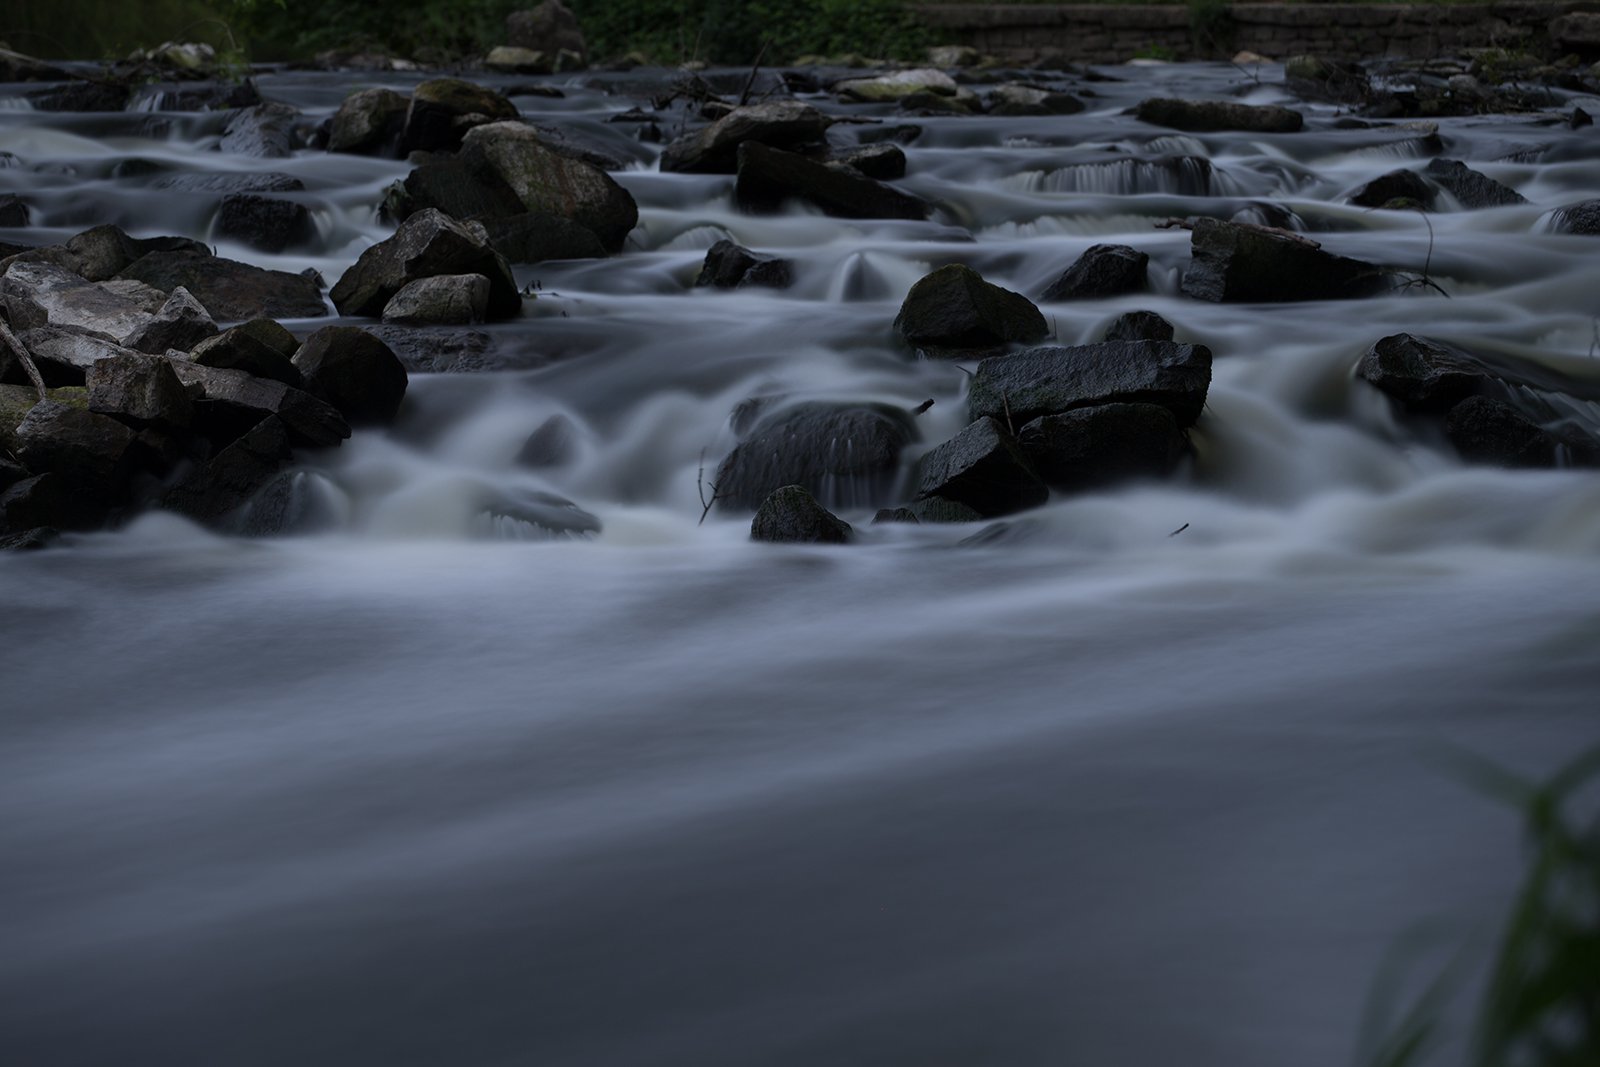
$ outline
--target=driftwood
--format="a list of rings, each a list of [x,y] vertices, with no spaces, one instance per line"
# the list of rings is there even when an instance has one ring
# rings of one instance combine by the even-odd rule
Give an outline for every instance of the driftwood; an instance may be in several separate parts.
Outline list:
[[[0,343],[19,361],[36,390],[41,402],[47,399],[47,390],[41,375],[31,356],[10,329],[4,318],[0,318]]]

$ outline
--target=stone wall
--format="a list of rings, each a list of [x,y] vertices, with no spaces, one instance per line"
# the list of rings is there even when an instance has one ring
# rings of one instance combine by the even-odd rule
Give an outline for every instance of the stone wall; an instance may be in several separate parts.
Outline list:
[[[1565,13],[1600,10],[1596,2],[1522,1],[1464,5],[1420,4],[1236,4],[1220,8],[1216,16],[1197,26],[1188,6],[1144,5],[929,4],[916,7],[924,22],[955,44],[970,45],[985,53],[1020,62],[1053,55],[1075,62],[1121,62],[1142,56],[1179,59],[1228,57],[1243,49],[1277,59],[1304,53],[1367,58],[1382,56],[1430,57],[1478,47],[1510,47],[1545,53],[1550,47],[1549,23]]]

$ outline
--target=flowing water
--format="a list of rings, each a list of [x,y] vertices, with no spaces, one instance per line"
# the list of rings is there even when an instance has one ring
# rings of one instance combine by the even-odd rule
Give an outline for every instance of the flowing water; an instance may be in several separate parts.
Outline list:
[[[1600,243],[1547,231],[1550,210],[1600,193],[1600,133],[1511,116],[1444,120],[1444,152],[1520,190],[1530,205],[1431,216],[1403,212],[1369,212],[1341,202],[1355,185],[1431,152],[1417,128],[1336,129],[1334,108],[1309,104],[1301,135],[1172,134],[1121,113],[1144,95],[1238,94],[1256,104],[1285,98],[1227,66],[1113,68],[1082,116],[921,119],[904,187],[943,205],[927,224],[738,214],[727,177],[660,174],[634,126],[603,121],[635,104],[640,75],[562,75],[563,99],[516,96],[527,117],[635,162],[615,176],[638,198],[642,219],[622,257],[517,268],[538,297],[451,370],[414,374],[400,423],[308,460],[297,483],[311,527],[272,540],[222,537],[159,514],[53,551],[0,557],[0,1061],[7,1064],[1020,1065],[1266,1067],[1349,1063],[1366,993],[1387,950],[1422,923],[1463,944],[1493,928],[1519,872],[1515,819],[1452,777],[1440,757],[1462,747],[1531,773],[1547,770],[1600,733],[1600,476],[1468,467],[1351,373],[1374,339],[1407,329],[1599,382]],[[1107,240],[1151,253],[1153,294],[1041,308],[1062,344],[1093,340],[1118,312],[1149,307],[1217,356],[1194,458],[1174,481],[1061,497],[968,545],[975,526],[869,526],[873,500],[842,511],[861,537],[846,549],[752,545],[744,514],[701,513],[696,480],[733,446],[730,412],[749,397],[934,403],[908,462],[964,425],[962,368],[910,358],[889,328],[907,287],[934,265],[966,261],[992,281],[1034,295],[1090,245]],[[274,257],[223,243],[220,254],[333,279],[386,230],[374,205],[405,164],[307,151],[267,161],[217,153],[221,115],[164,113],[150,94],[126,114],[57,116],[0,106],[0,192],[21,191],[36,209],[32,241],[102,223],[207,238],[215,198],[160,187],[171,172],[282,172],[301,178],[319,229],[315,249]],[[1220,307],[1178,295],[1189,235],[1154,223],[1196,212],[1307,229],[1330,250],[1422,272],[1439,285],[1354,303]],[[705,248],[728,237],[796,261],[786,292],[690,290]],[[604,524],[593,537],[549,539],[483,501],[548,493],[571,499]],[[263,94],[325,117],[349,88],[415,77],[281,73],[260,79]],[[578,429],[572,461],[535,474],[512,462],[528,433],[555,414]],[[1560,417],[1593,426],[1598,409],[1577,400]]]

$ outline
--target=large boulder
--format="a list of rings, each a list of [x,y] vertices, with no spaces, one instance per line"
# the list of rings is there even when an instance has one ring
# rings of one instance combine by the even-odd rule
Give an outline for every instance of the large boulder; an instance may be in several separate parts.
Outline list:
[[[588,63],[588,49],[576,15],[559,0],[545,0],[534,8],[511,13],[506,19],[506,35],[510,46],[545,53],[556,65],[556,69],[580,68]]]
[[[251,375],[276,381],[299,389],[303,385],[300,373],[290,362],[300,343],[285,327],[269,319],[256,319],[236,326],[196,345],[191,354],[192,361],[199,366],[242,371]]]
[[[264,316],[275,318],[309,318],[326,316],[327,308],[316,280],[305,275],[264,269],[245,263],[195,252],[150,252],[121,271],[118,277],[137,280],[162,290],[188,289],[215,321],[236,322]]]
[[[793,99],[781,99],[737,108],[707,127],[678,139],[667,146],[659,159],[662,172],[680,172],[734,174],[738,169],[738,146],[750,140],[783,150],[823,140],[832,119],[809,105]]]
[[[405,118],[401,138],[402,151],[452,151],[461,145],[465,133],[475,125],[502,120],[517,120],[520,113],[514,104],[500,93],[459,79],[441,78],[421,82],[413,92]]]
[[[186,351],[218,332],[216,324],[203,306],[183,286],[177,286],[152,316],[122,340],[129,347],[139,351],[158,354],[173,350]]]
[[[504,217],[486,217],[478,220],[483,227],[491,246],[511,263],[528,264],[552,260],[603,258],[608,252],[592,230],[568,218],[543,212],[525,212]]]
[[[53,263],[93,283],[111,280],[132,263],[152,252],[184,252],[209,254],[209,248],[201,242],[179,237],[133,238],[115,225],[101,225],[82,232],[68,239],[63,245],[44,248],[29,254],[28,258]]]
[[[1098,244],[1088,248],[1078,260],[1044,290],[1040,298],[1051,302],[1080,299],[1097,299],[1144,291],[1148,288],[1148,254],[1124,245]]]
[[[760,505],[751,523],[751,540],[784,543],[820,543],[843,544],[851,540],[852,528],[823,507],[801,486],[793,485],[776,489]]]
[[[130,354],[97,360],[86,372],[89,411],[110,416],[134,427],[153,426],[165,431],[180,433],[187,432],[193,421],[193,403],[187,391],[173,370],[169,360],[160,355]]]
[[[98,333],[121,343],[149,322],[164,300],[164,293],[140,291],[131,292],[105,283],[91,283],[65,269],[47,264],[23,260],[12,262],[0,280],[0,297],[13,328],[24,331],[48,325]]]
[[[295,108],[279,103],[264,103],[254,106],[240,109],[232,113],[225,126],[218,147],[222,152],[261,158],[284,158],[293,155],[295,143],[295,128],[302,115]]]
[[[125,496],[127,483],[137,464],[136,436],[133,430],[116,419],[49,398],[34,405],[13,433],[16,457],[32,474],[55,474],[90,493],[117,500]]]
[[[306,390],[335,407],[351,425],[381,425],[393,422],[409,384],[404,367],[391,349],[380,339],[357,327],[331,326],[317,331],[308,337],[292,361],[303,377]]]
[[[423,278],[445,275],[481,274],[491,283],[486,313],[493,318],[507,318],[521,312],[521,297],[507,263],[489,244],[482,225],[460,222],[430,208],[409,217],[393,236],[365,250],[334,286],[329,296],[342,315],[379,317],[388,303],[408,283]]]
[[[1171,474],[1184,454],[1187,441],[1170,409],[1158,405],[1111,403],[1038,418],[1021,427],[1017,439],[1032,468],[1049,486],[1066,491],[1087,489],[1131,478],[1158,478]]]
[[[301,389],[236,370],[205,367],[186,360],[172,359],[171,368],[185,385],[195,403],[196,431],[218,442],[231,442],[269,415],[280,417],[295,443],[318,448],[333,447],[351,435],[349,425],[336,407]]]
[[[71,327],[44,326],[17,332],[18,340],[28,352],[48,387],[83,386],[87,370],[98,360],[130,354],[133,350],[97,334],[83,332]],[[29,381],[24,369],[10,362],[10,353],[0,349],[0,381],[19,383]]]
[[[1279,133],[1299,131],[1303,126],[1303,117],[1299,112],[1275,105],[1257,106],[1218,101],[1195,101],[1167,98],[1153,98],[1142,101],[1136,109],[1137,118],[1148,123],[1189,132],[1238,131],[1256,133]]]
[[[618,251],[638,220],[637,206],[632,196],[604,171],[592,165],[561,155],[543,144],[537,131],[521,122],[498,122],[474,128],[463,141],[460,160],[480,176],[489,175],[501,182],[515,194],[523,211],[556,215],[573,220],[594,232],[608,251]]]
[[[483,322],[486,316],[490,287],[489,279],[479,274],[441,275],[418,279],[407,284],[385,305],[382,314],[383,322],[390,323],[457,325]]]
[[[1357,368],[1358,375],[1412,411],[1442,413],[1479,390],[1494,375],[1482,360],[1462,349],[1428,338],[1405,333],[1383,337],[1364,354]]]
[[[409,98],[391,89],[373,88],[356,91],[347,96],[331,119],[327,148],[331,152],[371,155],[388,154],[397,147],[410,103]]]
[[[902,449],[918,435],[911,419],[904,411],[883,405],[844,406],[824,403],[802,403],[771,414],[758,422],[749,435],[721,464],[715,477],[716,497],[720,506],[745,509],[755,507],[773,491],[787,485],[799,485],[831,507],[867,507],[882,501],[895,489]]]
[[[894,103],[922,93],[955,97],[961,88],[949,75],[939,70],[925,68],[901,71],[874,77],[847,79],[834,85],[833,90],[846,100],[861,102]]]
[[[206,462],[195,468],[164,495],[161,506],[207,524],[216,525],[248,503],[292,458],[291,435],[283,421],[268,415]]]
[[[238,241],[260,251],[276,254],[290,248],[308,245],[316,235],[310,212],[304,204],[295,201],[249,193],[235,193],[222,198],[215,223],[214,234],[217,239]]]
[[[1506,467],[1533,468],[1555,467],[1563,452],[1563,441],[1503,401],[1485,396],[1469,396],[1450,409],[1445,422],[1446,434],[1461,456],[1468,461]]]
[[[1600,199],[1592,199],[1565,206],[1557,210],[1552,217],[1551,224],[1555,231],[1583,235],[1600,235]]]
[[[806,201],[832,216],[847,218],[890,218],[924,220],[931,214],[931,206],[924,200],[861,174],[849,165],[818,163],[791,152],[775,149],[750,140],[739,146],[735,194],[740,207],[753,212],[776,212],[785,202],[796,199]]]
[[[894,322],[894,329],[911,345],[927,355],[939,358],[969,358],[994,351],[1012,342],[1025,343],[1042,339],[1049,331],[1042,314],[1026,297],[988,282],[969,267],[953,263],[930,272],[911,287]]]
[[[1323,251],[1317,243],[1304,238],[1246,224],[1203,218],[1195,220],[1191,241],[1191,261],[1180,285],[1186,295],[1215,302],[1288,302],[1310,300],[1357,299],[1392,289],[1383,269],[1376,265]]]
[[[382,215],[396,222],[403,221],[419,211],[431,208],[458,219],[486,222],[492,219],[513,217],[525,213],[522,203],[514,191],[492,171],[473,166],[459,158],[436,156],[417,166],[402,181],[389,186],[382,204]]]
[[[896,145],[879,143],[829,150],[825,162],[846,166],[866,177],[882,181],[896,180],[905,176],[907,169],[907,158],[903,150]]]
[[[697,287],[710,287],[726,289],[748,287],[787,288],[792,282],[792,263],[786,259],[760,256],[730,240],[723,239],[715,243],[708,251],[699,274],[693,284]]]
[[[1349,201],[1354,205],[1377,209],[1398,201],[1406,202],[1404,206],[1414,206],[1423,210],[1433,210],[1437,191],[1434,185],[1414,170],[1402,168],[1384,174],[1367,182],[1350,194]]]
[[[983,416],[949,440],[928,453],[920,462],[917,497],[936,498],[966,505],[982,517],[1002,515],[1043,504],[1048,497],[1048,489],[1033,471],[1018,443],[1001,421]]]
[[[1471,210],[1527,203],[1527,199],[1512,189],[1468,167],[1459,160],[1436,158],[1429,162],[1425,170],[1426,175],[1447,192],[1465,209]]]
[[[1203,409],[1211,378],[1212,355],[1206,346],[1158,341],[1102,342],[1069,347],[1045,346],[982,361],[972,379],[969,396],[970,418],[995,417],[1019,427],[1039,417],[1110,403],[1156,404],[1171,411],[1182,429],[1194,424]]]
[[[1015,83],[1007,83],[995,87],[990,96],[990,114],[1001,116],[1042,116],[1075,114],[1084,110],[1085,105],[1081,100],[1070,94],[1041,87]]]

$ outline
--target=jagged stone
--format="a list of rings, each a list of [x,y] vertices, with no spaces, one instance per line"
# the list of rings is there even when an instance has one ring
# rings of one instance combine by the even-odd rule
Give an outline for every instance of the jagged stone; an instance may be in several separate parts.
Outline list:
[[[202,341],[217,334],[218,328],[203,306],[183,286],[177,286],[154,315],[122,340],[127,346],[138,351],[150,353],[164,353],[170,350],[187,351]]]
[[[499,93],[453,77],[423,81],[413,92],[405,118],[401,138],[401,151],[452,151],[461,146],[464,134],[472,127],[459,121],[468,116],[480,116],[486,122],[518,119],[520,114],[514,103]]]
[[[310,334],[292,361],[303,377],[307,391],[333,405],[351,425],[388,424],[394,420],[407,389],[408,380],[405,368],[388,345],[370,333],[357,327],[329,326]]]
[[[541,143],[538,132],[520,122],[497,122],[474,128],[463,141],[461,160],[479,175],[494,175],[517,196],[523,211],[555,215],[572,220],[594,232],[608,251],[618,251],[638,220],[637,206],[631,195],[602,170],[589,164],[560,155]]]
[[[167,292],[182,286],[197,299],[214,321],[235,322],[264,316],[275,318],[309,318],[326,316],[327,309],[316,281],[301,274],[269,270],[232,260],[194,252],[152,252],[122,270],[119,277],[137,280]]]
[[[792,99],[770,101],[738,108],[703,129],[672,142],[661,154],[660,169],[664,172],[716,173],[733,174],[738,170],[738,146],[750,140],[781,149],[822,141],[833,120],[809,105]]]
[[[841,405],[817,402],[794,405],[761,418],[748,435],[723,461],[715,477],[717,503],[724,508],[752,508],[784,485],[800,485],[830,507],[863,507],[879,503],[893,491],[899,472],[899,460],[904,447],[917,436],[915,425],[904,411],[883,405]]]
[[[1172,341],[1176,333],[1173,324],[1157,313],[1144,310],[1134,310],[1119,315],[1107,328],[1102,340],[1109,342],[1149,340],[1156,341]]]
[[[932,212],[928,202],[865,176],[848,166],[818,163],[791,152],[771,148],[749,140],[739,147],[738,175],[735,187],[736,200],[744,210],[759,212],[777,211],[787,200],[798,199],[812,204],[831,216],[847,218],[891,218],[923,220]]]
[[[410,102],[409,98],[391,89],[373,88],[354,92],[347,96],[331,119],[327,149],[331,152],[371,155],[386,154],[397,147]]]
[[[1349,196],[1350,203],[1367,208],[1382,208],[1395,201],[1406,201],[1424,210],[1432,210],[1435,205],[1436,187],[1414,170],[1401,168],[1387,173],[1364,184]]]
[[[383,309],[382,320],[387,323],[430,324],[469,324],[485,320],[490,290],[489,279],[480,274],[434,275],[409,282],[392,297]]]
[[[306,205],[295,201],[249,193],[236,193],[223,197],[216,219],[214,234],[219,239],[235,240],[261,251],[276,254],[290,248],[309,244],[317,233]]]
[[[1158,341],[1104,342],[1070,347],[1044,346],[982,361],[972,379],[968,405],[973,420],[991,416],[1021,427],[1036,418],[1109,403],[1152,403],[1171,410],[1180,427],[1187,428],[1199,418],[1210,385],[1212,356],[1206,346]]]
[[[550,260],[589,259],[605,257],[607,250],[592,230],[570,219],[547,213],[524,212],[506,217],[480,219],[491,246],[512,264],[531,264]]]
[[[1195,220],[1191,240],[1191,261],[1180,285],[1185,295],[1216,302],[1287,302],[1311,300],[1356,299],[1392,289],[1383,269],[1373,264],[1328,253],[1309,240],[1242,224],[1202,218]]]
[[[151,426],[167,431],[183,433],[192,425],[194,416],[192,400],[167,359],[161,356],[132,353],[96,361],[86,372],[88,407],[91,412],[113,417],[136,428]]]
[[[191,360],[198,366],[241,371],[254,376],[281,382],[296,388],[302,387],[302,377],[290,360],[300,344],[284,327],[269,319],[257,319],[234,327],[194,346]]]
[[[1087,249],[1078,260],[1044,290],[1040,298],[1047,301],[1061,301],[1079,299],[1097,299],[1148,290],[1148,254],[1124,245],[1098,244]]]
[[[13,436],[17,458],[26,469],[37,474],[55,474],[89,492],[103,494],[112,499],[119,499],[125,494],[127,481],[135,467],[135,435],[127,426],[113,418],[53,399],[47,399],[36,404],[18,426]]]
[[[222,152],[261,158],[285,158],[293,155],[295,136],[294,127],[301,117],[297,109],[281,103],[265,103],[239,110],[232,115],[225,126],[218,148]]]
[[[196,430],[216,441],[231,442],[270,414],[280,417],[295,443],[318,448],[332,447],[351,435],[349,425],[336,407],[306,391],[269,379],[256,377],[242,371],[201,366],[186,360],[171,360],[172,370],[189,390],[195,402]]]
[[[1066,491],[1079,491],[1133,478],[1169,476],[1185,452],[1186,440],[1171,411],[1158,405],[1113,403],[1074,410],[1033,420],[1019,430],[1018,441],[1031,466],[1048,485]]]
[[[68,327],[45,326],[17,332],[18,340],[29,353],[47,386],[52,387],[84,385],[86,371],[95,361],[132,353],[131,349],[98,335]],[[10,354],[0,349],[0,381],[20,384],[29,381],[23,368],[11,362]]]
[[[751,523],[751,540],[781,543],[821,543],[842,544],[851,541],[853,532],[850,526],[822,506],[802,486],[792,485],[776,489],[760,505]]]
[[[489,245],[485,230],[479,224],[459,222],[432,208],[409,217],[391,237],[365,250],[333,287],[330,298],[342,314],[378,317],[392,298],[409,283],[419,279],[443,275],[480,274],[489,279],[488,316],[501,319],[519,313],[522,300],[506,260]]]
[[[961,264],[951,264],[929,273],[911,287],[895,319],[894,328],[907,343],[933,357],[970,358],[975,355],[990,352],[1014,342],[1024,343],[1041,339],[1048,333],[1048,326],[1039,310],[1025,297],[984,280],[977,272]]]
[[[292,458],[290,433],[281,419],[268,415],[169,490],[162,499],[162,507],[214,526],[247,504]]]
[[[783,289],[791,285],[791,262],[785,259],[758,256],[750,250],[725,239],[717,242],[708,250],[701,270],[694,283],[695,287],[712,287],[726,289],[750,286]]]
[[[1033,471],[1017,442],[998,420],[981,416],[955,437],[936,448],[923,457],[919,467],[918,498],[936,497],[966,505],[984,518],[1008,514],[1044,503],[1048,497],[1048,489]]]
[[[865,144],[853,148],[830,151],[827,162],[846,166],[869,178],[881,181],[890,181],[904,177],[907,169],[907,161],[904,151],[895,144]]]
[[[1425,170],[1425,174],[1452,196],[1464,208],[1470,210],[1528,203],[1523,196],[1510,188],[1468,167],[1462,161],[1436,158],[1430,161]]]

